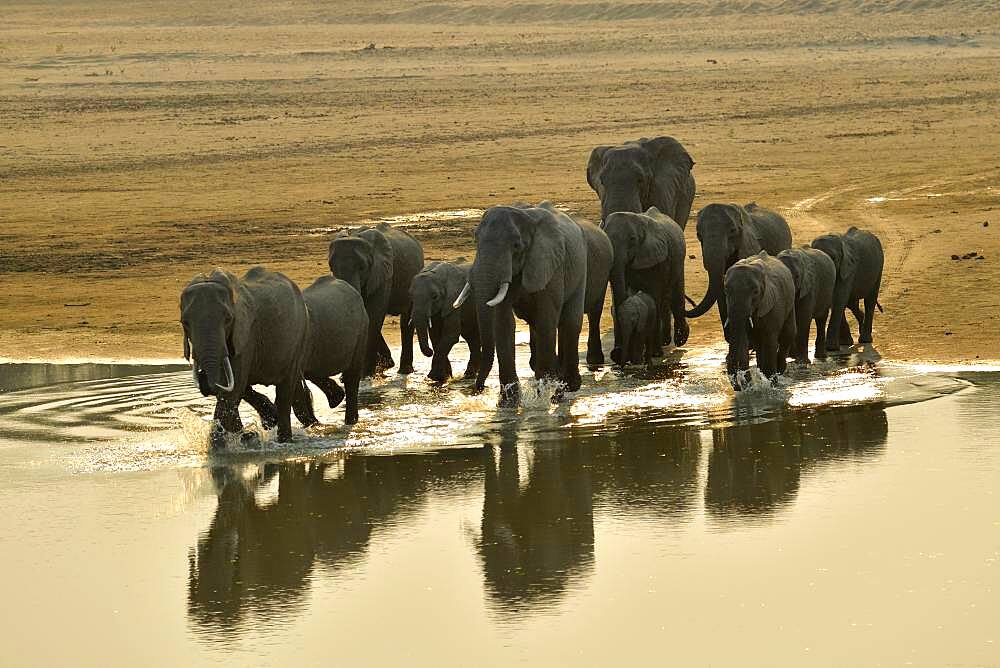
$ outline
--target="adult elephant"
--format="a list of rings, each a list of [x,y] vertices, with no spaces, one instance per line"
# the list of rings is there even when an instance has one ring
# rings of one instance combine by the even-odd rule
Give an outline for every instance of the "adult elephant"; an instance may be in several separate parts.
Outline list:
[[[414,277],[410,288],[413,307],[413,317],[420,347],[423,354],[433,359],[428,378],[439,383],[447,381],[453,374],[448,354],[462,336],[469,347],[469,361],[464,374],[465,379],[477,376],[481,357],[481,347],[477,314],[474,302],[467,302],[456,308],[454,304],[468,280],[470,266],[463,259],[456,262],[432,262]]]
[[[753,256],[763,250],[774,256],[791,246],[792,239],[790,229],[784,218],[775,212],[750,203],[745,206],[733,204],[709,204],[697,214],[697,237],[701,246],[703,265],[708,274],[709,282],[705,295],[699,304],[685,312],[688,318],[698,318],[717,303],[721,322],[726,322],[727,308],[723,293],[723,283],[726,271],[739,260]]]
[[[237,406],[244,397],[264,416],[274,413],[255,401],[256,393],[246,394],[253,384],[276,386],[276,421],[279,441],[291,440],[290,413],[294,394],[301,381],[308,331],[308,315],[303,297],[297,286],[284,275],[255,266],[240,279],[230,273],[217,269],[210,274],[196,276],[181,292],[180,306],[185,358],[191,360],[195,380],[203,396],[216,396],[215,419],[224,432],[239,433],[243,428]],[[212,435],[213,448],[223,444],[223,433],[215,428]]]
[[[517,406],[521,397],[515,363],[514,314],[528,322],[531,330],[533,375],[538,379],[559,378],[570,392],[580,387],[578,346],[587,290],[587,243],[580,225],[546,201],[536,206],[522,205],[492,207],[485,212],[475,232],[477,252],[468,283],[455,303],[460,306],[473,290],[484,354],[474,388],[481,391],[492,368],[495,354],[499,362],[500,402],[501,407]]]
[[[610,279],[615,312],[615,345],[611,359],[620,363],[623,336],[616,312],[632,292],[642,291],[651,296],[656,306],[657,330],[656,349],[650,352],[657,357],[661,354],[660,343],[671,341],[671,314],[674,318],[673,339],[678,347],[686,343],[689,332],[684,309],[684,264],[686,249],[683,232],[679,225],[654,207],[650,207],[645,213],[615,212],[604,221],[604,229],[611,241],[614,259]]]
[[[424,256],[420,243],[406,232],[382,223],[373,228],[364,228],[337,237],[330,244],[328,259],[331,272],[338,278],[345,280],[361,294],[369,319],[369,328],[365,376],[373,376],[379,366],[392,367],[394,363],[389,349],[381,332],[386,315],[400,315],[401,352],[399,374],[408,374],[413,372],[413,328],[409,290],[412,279],[423,268]]]
[[[757,355],[757,367],[767,378],[785,372],[787,353],[794,344],[796,331],[795,312],[795,286],[791,273],[782,262],[763,251],[757,255],[737,262],[725,274],[724,293],[729,309],[724,328],[729,347],[727,358],[727,370],[735,390],[744,389],[745,382],[744,373],[749,367],[749,350],[754,349]]]
[[[587,181],[601,199],[601,219],[605,221],[611,213],[620,211],[640,213],[654,207],[677,222],[682,229],[686,226],[695,194],[695,180],[691,172],[695,163],[685,148],[673,137],[661,136],[650,139],[644,138],[615,146],[598,146],[592,150],[587,167]]]
[[[853,342],[844,314],[845,308],[850,308],[860,324],[859,343],[866,344],[872,342],[872,330],[875,307],[881,309],[878,299],[884,264],[884,251],[878,238],[870,232],[852,226],[845,235],[831,233],[820,236],[812,242],[812,247],[822,251],[832,259],[837,271],[831,314],[825,343],[828,351],[838,350],[841,343],[849,345]],[[859,306],[859,302],[864,299],[864,313]]]

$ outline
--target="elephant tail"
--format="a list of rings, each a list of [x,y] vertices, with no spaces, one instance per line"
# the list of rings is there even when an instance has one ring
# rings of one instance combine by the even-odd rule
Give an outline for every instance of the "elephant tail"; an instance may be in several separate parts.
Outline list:
[[[879,312],[884,313],[884,310],[881,304],[877,301],[876,301],[875,305]]]
[[[693,307],[697,306],[695,301],[686,294],[685,293],[684,297],[688,304],[689,304]]]

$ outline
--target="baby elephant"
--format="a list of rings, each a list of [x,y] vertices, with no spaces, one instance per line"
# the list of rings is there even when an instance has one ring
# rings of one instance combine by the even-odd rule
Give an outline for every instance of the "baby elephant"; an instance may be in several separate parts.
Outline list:
[[[836,268],[837,275],[833,295],[832,309],[825,344],[828,351],[837,351],[841,344],[852,345],[853,341],[845,317],[845,308],[850,308],[860,324],[859,343],[872,343],[872,329],[875,307],[881,308],[878,299],[884,262],[883,248],[878,238],[870,232],[852,227],[844,234],[828,233],[813,240],[812,247],[822,251],[831,258]],[[863,314],[858,305],[862,298],[865,306]]]
[[[657,339],[659,330],[658,325],[656,304],[651,296],[642,291],[638,291],[629,296],[617,309],[622,339],[621,356],[619,362],[622,367],[629,363],[637,364],[643,362],[651,364],[653,352],[659,348]]]
[[[448,262],[432,262],[412,279],[410,293],[413,306],[413,319],[421,350],[424,355],[433,358],[428,378],[442,384],[452,376],[452,368],[448,356],[461,335],[469,347],[469,362],[464,373],[464,379],[474,378],[478,373],[481,356],[481,347],[478,323],[474,300],[465,301],[456,309],[454,304],[468,281],[469,269],[463,258],[455,264]]]
[[[735,390],[744,390],[745,379],[743,374],[749,367],[749,349],[756,349],[758,369],[767,377],[785,372],[788,351],[794,345],[796,332],[795,311],[795,287],[791,271],[780,261],[762,250],[759,254],[737,262],[726,272],[724,286],[728,317],[723,326],[729,346],[727,358],[727,370]]]
[[[826,358],[826,327],[831,308],[836,277],[836,268],[831,259],[823,252],[807,246],[782,251],[777,257],[786,265],[792,275],[796,291],[795,303],[797,336],[792,355],[796,361],[805,364],[809,364],[808,345],[811,321],[815,320],[817,330],[814,351],[815,359]]]

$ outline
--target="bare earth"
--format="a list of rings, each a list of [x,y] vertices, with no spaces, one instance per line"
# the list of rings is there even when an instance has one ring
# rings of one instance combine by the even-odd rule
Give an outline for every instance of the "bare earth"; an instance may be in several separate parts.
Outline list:
[[[179,357],[178,293],[193,274],[218,265],[238,272],[262,263],[306,284],[326,270],[326,247],[332,230],[366,219],[549,199],[591,218],[600,210],[583,173],[592,146],[661,133],[678,137],[694,155],[699,190],[695,210],[712,201],[755,201],[787,214],[797,243],[856,224],[876,231],[886,247],[886,273],[874,338],[883,356],[909,360],[964,361],[997,358],[1000,299],[1000,14],[991,0],[950,2],[782,1],[598,3],[570,0],[530,3],[479,0],[259,3],[259,9],[234,15],[228,3],[50,2],[13,3],[0,25],[0,357]],[[411,219],[429,260],[472,256],[474,216]],[[698,298],[706,285],[692,220],[688,227],[688,293]],[[693,323],[690,347],[721,339],[718,318],[713,313]],[[974,251],[985,259],[950,259]]]

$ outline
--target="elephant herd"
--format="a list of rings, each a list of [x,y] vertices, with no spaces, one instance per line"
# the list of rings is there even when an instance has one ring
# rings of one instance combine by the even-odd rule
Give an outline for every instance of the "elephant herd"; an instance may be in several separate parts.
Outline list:
[[[256,266],[240,278],[221,270],[195,277],[182,291],[180,303],[185,352],[202,395],[217,397],[213,445],[221,444],[223,432],[242,432],[237,404],[245,399],[259,414],[264,428],[278,427],[278,441],[291,439],[290,412],[305,426],[316,423],[307,379],[319,388],[333,408],[346,398],[345,423],[357,422],[359,380],[395,363],[381,331],[386,315],[399,316],[401,343],[399,374],[413,372],[413,337],[416,332],[422,354],[433,358],[429,378],[442,383],[453,375],[448,354],[461,337],[471,353],[464,374],[481,392],[496,360],[499,368],[500,406],[516,406],[521,398],[515,364],[515,316],[529,323],[530,365],[537,379],[557,379],[564,390],[575,392],[581,384],[578,348],[584,313],[588,318],[587,365],[604,364],[600,324],[609,283],[612,291],[614,338],[611,360],[622,366],[662,355],[663,344],[685,345],[689,331],[687,318],[699,317],[717,304],[729,350],[726,367],[735,388],[742,389],[752,349],[765,376],[784,373],[788,356],[807,364],[810,321],[816,321],[815,357],[854,343],[843,312],[849,308],[860,323],[860,343],[870,343],[883,266],[882,246],[875,235],[853,227],[844,234],[824,234],[802,248],[792,248],[791,228],[779,214],[756,205],[710,204],[698,211],[696,228],[709,285],[703,299],[686,311],[684,282],[685,228],[695,195],[694,162],[677,139],[660,137],[594,148],[587,166],[587,181],[601,199],[601,226],[574,218],[548,202],[491,207],[475,229],[476,259],[425,264],[422,246],[411,234],[384,224],[339,234],[329,245],[329,271],[303,291],[283,275]],[[275,385],[275,402],[254,390],[252,385]],[[341,374],[343,389],[332,379]]]

